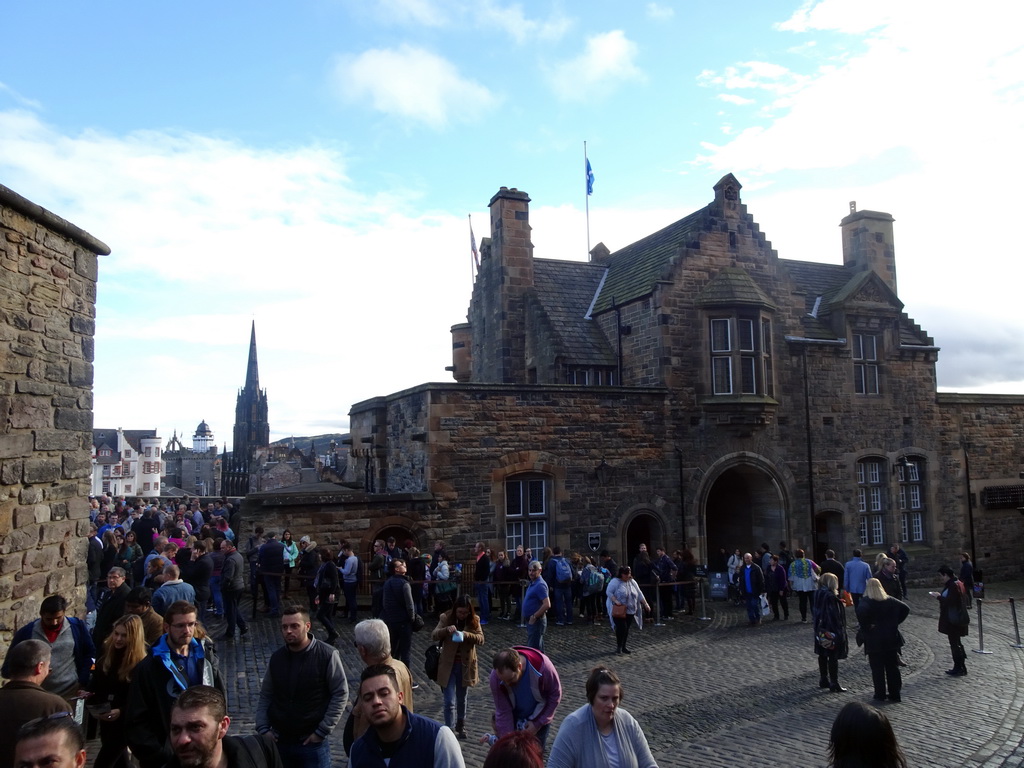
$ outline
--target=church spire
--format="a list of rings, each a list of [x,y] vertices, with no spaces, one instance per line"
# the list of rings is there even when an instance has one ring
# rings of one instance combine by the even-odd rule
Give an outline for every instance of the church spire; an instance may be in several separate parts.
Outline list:
[[[245,388],[251,392],[259,392],[259,381],[256,340],[255,331],[255,322],[253,319],[252,323],[250,344],[246,377]]]

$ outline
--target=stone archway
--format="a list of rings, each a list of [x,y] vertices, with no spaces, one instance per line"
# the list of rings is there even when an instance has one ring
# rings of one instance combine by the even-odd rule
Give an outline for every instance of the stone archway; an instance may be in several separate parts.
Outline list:
[[[414,546],[422,551],[424,542],[418,541],[418,537],[410,528],[400,524],[391,524],[380,529],[370,540],[368,544],[369,553],[363,553],[363,557],[367,555],[372,559],[373,553],[373,541],[379,539],[386,542],[389,537],[394,537],[398,546],[405,550],[406,542],[411,540]]]
[[[638,553],[640,543],[646,544],[653,558],[654,548],[660,546],[666,547],[664,527],[660,519],[652,512],[648,510],[639,510],[625,526],[621,565],[630,565]]]
[[[714,481],[706,496],[704,512],[706,524],[707,552],[714,552],[723,546],[728,553],[739,547],[743,551],[754,551],[764,541],[773,548],[782,540],[788,540],[784,501],[778,485],[772,476],[755,464],[741,463],[724,470]]]

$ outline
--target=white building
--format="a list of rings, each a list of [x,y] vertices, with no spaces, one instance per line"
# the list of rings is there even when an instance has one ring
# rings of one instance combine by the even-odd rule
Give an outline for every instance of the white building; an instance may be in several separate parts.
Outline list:
[[[92,464],[92,478],[91,491],[93,495],[155,497],[160,495],[162,465],[160,440],[155,430],[126,430],[118,429],[93,429]]]

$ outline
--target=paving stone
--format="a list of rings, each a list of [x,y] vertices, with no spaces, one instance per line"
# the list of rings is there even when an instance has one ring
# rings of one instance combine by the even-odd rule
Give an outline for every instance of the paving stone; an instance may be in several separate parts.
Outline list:
[[[872,687],[867,658],[852,644],[850,657],[840,663],[840,680],[851,692],[837,695],[819,688],[811,625],[800,623],[799,618],[747,627],[744,607],[716,601],[707,605],[709,622],[678,614],[675,620],[630,631],[631,656],[616,656],[614,636],[608,623],[548,627],[545,650],[557,665],[564,688],[555,723],[585,703],[584,681],[596,664],[612,667],[624,682],[624,707],[640,721],[661,768],[698,765],[704,768],[825,764],[829,729],[840,707],[854,699],[871,703]],[[1024,581],[988,585],[989,599],[983,607],[986,655],[977,653],[976,614],[972,614],[971,635],[965,639],[969,676],[953,679],[943,673],[951,664],[946,637],[937,633],[937,604],[924,587],[910,590],[911,615],[901,628],[904,636],[903,703],[882,705],[912,766],[1014,768],[1024,765],[1024,688],[1024,651],[1010,646],[1015,641],[1009,605],[1000,599],[1024,593]],[[276,621],[257,615],[245,640],[217,643],[222,674],[227,688],[233,734],[252,732],[259,687],[270,655],[281,643]],[[485,644],[480,650],[480,684],[469,692],[467,711],[468,740],[461,742],[467,766],[482,766],[487,751],[476,739],[491,730],[492,705],[487,684],[491,655],[502,648],[526,642],[526,630],[495,618],[484,628]],[[414,636],[411,669],[421,685],[414,695],[416,712],[443,722],[441,690],[422,675],[422,662],[432,623]],[[352,625],[340,622],[339,647],[354,695],[361,665],[352,643]],[[339,733],[332,741],[332,765],[347,766]],[[964,738],[936,744],[936,732],[960,728]],[[213,618],[210,629],[214,638],[222,635],[222,621]],[[855,619],[852,609],[847,613],[852,635]],[[251,605],[245,600],[245,616],[251,616]]]

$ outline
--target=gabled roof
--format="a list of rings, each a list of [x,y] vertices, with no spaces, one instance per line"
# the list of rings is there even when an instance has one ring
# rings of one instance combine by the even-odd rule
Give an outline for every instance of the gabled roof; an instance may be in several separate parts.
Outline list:
[[[599,365],[611,365],[615,363],[615,356],[596,321],[586,318],[593,298],[605,274],[605,267],[596,263],[535,259],[534,264],[534,287],[536,300],[550,330],[555,336],[560,355],[569,361]]]
[[[736,267],[727,267],[720,270],[703,288],[697,300],[697,306],[752,306],[774,308],[775,305],[753,280],[744,269]]]
[[[709,205],[660,230],[617,251],[610,258],[607,278],[594,307],[594,313],[611,309],[614,304],[622,304],[650,294],[658,281],[664,278],[673,259],[683,247],[696,240]]]

